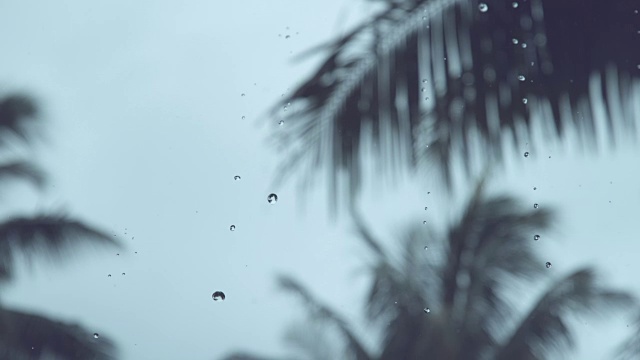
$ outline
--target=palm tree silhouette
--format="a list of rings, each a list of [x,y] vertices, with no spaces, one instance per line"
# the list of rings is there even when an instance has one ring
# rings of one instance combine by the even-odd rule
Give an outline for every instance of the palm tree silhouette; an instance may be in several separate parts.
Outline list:
[[[366,314],[369,324],[383,330],[379,349],[369,349],[343,317],[320,301],[300,283],[289,276],[281,277],[279,281],[282,288],[292,292],[302,299],[314,317],[331,325],[339,332],[347,345],[345,358],[361,360],[424,359],[544,359],[571,348],[574,341],[567,321],[571,316],[603,314],[632,305],[636,302],[629,293],[601,286],[593,268],[582,268],[550,281],[540,295],[528,294],[529,299],[522,295],[537,280],[541,280],[552,272],[535,252],[534,234],[548,230],[553,216],[550,210],[523,209],[514,198],[507,196],[484,197],[481,182],[459,218],[448,230],[445,236],[437,236],[421,227],[412,228],[405,237],[400,253],[395,256],[385,249],[356,215],[359,236],[375,258],[369,269],[372,280],[366,302]],[[524,308],[525,300],[531,300],[532,306]],[[422,250],[428,242],[428,250]]]
[[[115,358],[115,347],[112,341],[102,335],[93,336],[93,332],[74,324],[63,323],[43,316],[31,314],[8,308],[0,302],[0,359],[83,359],[106,360]],[[121,245],[105,233],[80,221],[58,213],[47,213],[28,216],[13,216],[0,221],[0,282],[5,283],[12,279],[17,255],[30,262],[44,256],[60,261],[66,261],[68,256],[84,245],[119,246]],[[10,95],[0,99],[0,149],[5,150],[7,145],[16,140],[28,141],[31,137],[33,129],[32,125],[36,118],[37,108],[33,100],[28,97],[20,95]],[[0,164],[0,182],[14,178],[30,181],[39,187],[44,184],[44,175],[37,167],[25,160],[10,160]]]
[[[308,185],[320,169],[327,169],[333,205],[337,198],[349,198],[360,189],[366,145],[372,148],[374,162],[386,176],[394,176],[399,168],[415,172],[425,165],[435,165],[447,185],[451,184],[453,158],[462,160],[468,172],[476,140],[489,163],[502,158],[505,135],[512,137],[516,147],[531,142],[532,128],[542,126],[548,138],[562,138],[569,128],[586,144],[595,146],[600,123],[613,141],[622,130],[632,134],[640,114],[636,105],[640,100],[637,81],[640,76],[640,11],[636,0],[607,1],[591,0],[378,0],[386,9],[349,32],[304,54],[327,53],[320,66],[271,111],[278,117],[286,119],[287,131],[278,130],[275,138],[282,148],[290,151],[277,174],[284,177],[297,167],[307,166],[302,185]]]

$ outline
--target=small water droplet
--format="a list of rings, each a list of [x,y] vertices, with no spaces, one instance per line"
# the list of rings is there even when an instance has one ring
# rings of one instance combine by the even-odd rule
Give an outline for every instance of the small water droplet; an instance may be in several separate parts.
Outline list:
[[[424,207],[424,210],[427,210],[428,208],[429,207]]]
[[[513,8],[518,8],[519,4],[517,2],[513,2],[512,5]]]
[[[540,235],[536,234],[535,236],[534,234],[534,240],[537,241],[540,239]]]
[[[426,313],[430,313],[431,312],[430,308],[425,308],[422,310]]]
[[[518,78],[519,81],[524,81],[526,80],[525,76],[521,75],[519,75]]]
[[[278,123],[279,126],[283,126],[284,125],[284,121],[282,120],[281,119]]]
[[[536,210],[539,206],[539,204],[537,203],[536,204],[535,202],[534,207]]]
[[[423,224],[427,224],[427,221],[425,220],[424,219]]]
[[[244,116],[242,116],[241,119],[243,120],[247,117]]]
[[[244,97],[245,95],[245,93],[243,93],[242,92],[241,97]]]
[[[533,187],[533,190],[537,190],[537,187]]]
[[[238,181],[236,180],[241,180],[241,176],[237,175],[234,176],[234,180]]]
[[[427,83],[428,82],[425,78],[424,80],[423,78],[422,83]]]
[[[123,277],[125,274],[126,276],[125,272],[122,272]]]
[[[290,38],[290,35],[286,35],[285,38],[286,39]]]
[[[523,98],[522,100],[523,104],[527,104],[528,103],[528,99],[527,98]]]
[[[93,337],[96,339],[100,338],[99,337],[99,334],[97,333],[93,333]]]
[[[549,262],[546,262],[545,266],[547,267],[545,268],[549,268],[553,265]]]
[[[428,18],[426,16],[422,16],[422,20],[426,20]]]
[[[425,92],[426,90],[426,88],[422,87],[421,90],[421,92]]]
[[[108,277],[112,277],[112,275],[110,274],[108,274]]]
[[[272,193],[268,195],[267,199],[270,204],[274,204],[277,203],[278,199],[278,196],[274,193]]]
[[[431,98],[429,97],[425,97],[425,100],[429,100]]]
[[[235,231],[236,227],[235,225],[231,225],[230,227],[230,231]]]
[[[212,295],[212,299],[215,301],[222,300],[223,302],[226,298],[226,297],[224,293],[225,292],[219,291],[215,291]]]
[[[526,43],[522,43],[521,46],[523,48],[527,48],[527,44]]]
[[[425,251],[428,250],[428,246],[424,246],[424,249]]]
[[[520,42],[515,38],[513,38],[512,41],[513,44],[517,44]]]
[[[530,153],[529,155],[529,152],[525,152],[524,155],[524,157],[529,157]]]
[[[480,11],[484,13],[488,11],[488,5],[485,3],[480,3],[478,7]]]

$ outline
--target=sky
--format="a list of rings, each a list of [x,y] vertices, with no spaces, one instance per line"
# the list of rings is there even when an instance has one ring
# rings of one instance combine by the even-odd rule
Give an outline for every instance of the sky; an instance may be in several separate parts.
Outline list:
[[[304,315],[297,300],[278,290],[274,276],[288,273],[309,286],[312,291],[355,322],[361,320],[366,278],[359,273],[363,266],[362,249],[347,218],[329,219],[325,188],[317,187],[303,198],[293,182],[274,184],[272,180],[282,155],[267,144],[273,131],[287,131],[265,112],[317,64],[319,58],[296,64],[293,56],[344,31],[375,9],[365,1],[193,1],[188,4],[169,1],[62,1],[56,2],[0,1],[0,92],[20,90],[35,94],[43,106],[44,139],[25,151],[47,170],[51,179],[41,194],[21,185],[6,193],[12,212],[25,213],[61,209],[114,235],[126,246],[122,249],[87,249],[59,264],[46,262],[21,268],[17,280],[2,290],[2,301],[15,307],[81,324],[92,331],[111,336],[119,346],[122,359],[216,359],[236,349],[271,355],[283,355],[282,333],[288,324]],[[529,148],[515,149],[493,176],[492,190],[516,194],[526,204],[557,207],[559,219],[554,233],[541,235],[540,252],[554,265],[550,270],[559,276],[585,264],[595,264],[606,276],[606,283],[631,289],[640,296],[638,250],[637,208],[640,198],[638,147],[631,142],[585,150],[571,137],[560,143],[538,136]],[[433,178],[407,178],[392,188],[372,181],[367,183],[359,206],[373,232],[391,245],[406,226],[425,220],[442,227],[453,220],[465,198],[464,191],[447,195]],[[578,359],[608,359],[612,348],[627,335],[629,321],[621,315],[610,321],[577,320]],[[228,296],[224,302],[213,302],[210,295],[220,289]],[[279,195],[276,205],[266,201],[270,192]]]

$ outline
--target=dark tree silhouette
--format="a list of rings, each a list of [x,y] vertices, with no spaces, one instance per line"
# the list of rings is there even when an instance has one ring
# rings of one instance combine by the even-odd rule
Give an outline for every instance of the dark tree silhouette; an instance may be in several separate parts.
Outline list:
[[[347,343],[345,358],[361,360],[484,359],[545,359],[571,348],[573,344],[572,332],[567,324],[570,317],[578,315],[600,315],[635,305],[635,299],[626,292],[606,287],[599,283],[594,268],[581,268],[551,281],[536,299],[530,294],[533,305],[525,312],[513,302],[514,294],[518,301],[528,300],[516,294],[553,273],[535,251],[533,235],[548,229],[553,215],[549,209],[523,209],[514,198],[507,196],[484,197],[481,183],[477,188],[458,220],[454,222],[444,236],[436,236],[420,227],[412,228],[405,237],[399,255],[388,252],[356,216],[360,238],[375,257],[369,269],[372,280],[366,303],[366,314],[371,326],[383,329],[378,349],[368,349],[346,320],[315,297],[301,284],[289,276],[279,278],[281,287],[299,296],[315,318],[333,326]],[[428,242],[429,250],[422,249]]]
[[[83,245],[118,246],[121,245],[104,232],[82,222],[59,213],[47,213],[27,216],[14,216],[0,220],[0,284],[11,281],[18,254],[29,263],[45,256],[58,261],[64,262]],[[93,332],[74,324],[69,324],[7,308],[0,301],[0,358],[16,360],[27,359],[82,359],[105,360],[115,358],[115,347],[112,341],[101,334],[97,340],[93,336]],[[38,112],[35,103],[29,97],[18,95],[11,95],[0,99],[0,150],[6,150],[7,144],[15,140],[29,141],[31,137]],[[0,164],[0,181],[15,180],[27,180],[38,186],[43,186],[45,179],[43,173],[39,168],[25,160],[9,160]]]
[[[351,31],[307,53],[325,53],[323,63],[272,111],[287,121],[287,131],[278,130],[276,138],[282,148],[290,152],[278,174],[282,176],[305,164],[303,185],[308,185],[319,170],[327,169],[333,205],[337,198],[347,198],[358,193],[362,177],[364,144],[373,144],[373,159],[384,175],[393,177],[399,168],[415,172],[425,164],[439,169],[445,184],[451,184],[451,159],[462,159],[468,170],[475,140],[485,150],[487,162],[499,161],[503,153],[503,136],[510,135],[518,147],[528,141],[533,125],[542,125],[549,138],[561,138],[570,128],[588,145],[596,146],[597,125],[603,121],[612,140],[622,130],[633,130],[640,115],[636,105],[640,100],[637,81],[640,77],[640,19],[637,0],[602,1],[597,0],[449,0],[377,0],[387,6],[384,10]],[[286,104],[288,111],[280,114]]]

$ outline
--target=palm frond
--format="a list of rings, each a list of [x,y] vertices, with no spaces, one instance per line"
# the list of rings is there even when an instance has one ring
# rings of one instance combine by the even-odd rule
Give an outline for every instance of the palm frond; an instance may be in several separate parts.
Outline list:
[[[635,319],[632,325],[632,329],[633,331],[630,337],[623,342],[618,348],[616,352],[616,359],[621,360],[637,360],[640,353],[640,312],[636,312]]]
[[[5,136],[9,134],[22,140],[27,140],[29,135],[29,129],[27,125],[27,120],[35,118],[38,112],[36,104],[30,97],[22,95],[11,95],[0,98],[0,145],[2,145],[6,140]]]
[[[39,315],[35,315],[0,307],[0,358],[7,359],[36,359],[45,358],[49,359],[90,360],[108,360],[116,358],[116,349],[113,343],[108,337],[101,335],[96,339],[93,332],[76,325],[55,321]]]
[[[81,246],[85,245],[120,246],[120,244],[103,231],[94,228],[76,219],[69,218],[64,215],[46,214],[29,217],[15,217],[0,223],[0,280],[7,280],[11,277],[16,255],[21,254],[28,262],[37,256],[47,255],[53,259],[59,259],[64,255],[77,250]]]
[[[540,359],[545,358],[555,351],[565,350],[573,347],[574,343],[568,324],[568,315],[592,315],[603,314],[611,310],[615,310],[633,305],[635,301],[633,297],[625,292],[602,287],[597,281],[594,270],[590,268],[585,268],[576,271],[554,283],[550,287],[520,324],[511,337],[498,352],[494,358],[499,359]]]
[[[285,342],[300,353],[305,355],[303,358],[307,360],[317,360],[334,359],[339,358],[339,353],[336,348],[336,344],[330,336],[329,329],[325,324],[312,321],[308,321],[304,323],[296,323],[289,326],[285,333]]]
[[[530,0],[514,8],[510,1],[486,0],[489,11],[479,12],[477,0],[422,0],[418,1],[389,1],[388,9],[326,46],[329,52],[321,66],[297,87],[273,112],[282,111],[286,104],[288,131],[279,131],[279,141],[290,153],[278,174],[284,176],[306,162],[309,168],[302,183],[309,184],[320,169],[327,170],[332,199],[349,197],[360,189],[364,156],[362,144],[371,143],[375,149],[374,158],[381,171],[387,175],[397,173],[396,168],[417,171],[425,161],[437,164],[447,185],[452,181],[451,159],[460,157],[468,168],[473,149],[471,139],[477,135],[490,161],[502,158],[503,134],[509,134],[518,146],[528,142],[534,119],[539,119],[554,136],[561,138],[567,128],[575,129],[580,138],[596,143],[596,120],[606,121],[611,136],[616,128],[632,128],[640,115],[637,108],[640,49],[637,45],[637,27],[634,22],[635,0],[618,1],[614,4],[595,0],[582,1]]]
[[[45,177],[42,171],[31,163],[20,161],[9,162],[11,163],[0,164],[0,182],[16,178],[21,179],[25,179],[37,186],[40,187],[45,183]]]
[[[357,360],[368,360],[372,359],[368,352],[358,338],[349,327],[347,322],[339,315],[334,311],[317,300],[311,294],[305,287],[292,278],[285,276],[280,276],[278,281],[281,288],[295,294],[301,298],[307,306],[311,314],[321,320],[327,321],[336,327],[343,335],[346,341],[349,354]]]

